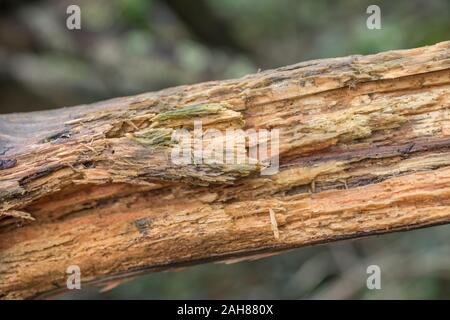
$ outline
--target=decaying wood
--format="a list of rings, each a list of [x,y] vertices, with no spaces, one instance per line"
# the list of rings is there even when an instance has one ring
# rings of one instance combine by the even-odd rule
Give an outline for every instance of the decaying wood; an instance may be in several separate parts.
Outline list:
[[[83,285],[106,283],[145,272],[175,268],[212,261],[233,261],[262,256],[301,246],[450,222],[450,41],[428,47],[377,54],[311,61],[258,73],[239,79],[190,85],[87,105],[50,111],[0,116],[0,298],[34,298],[64,290],[66,284],[66,270],[69,265],[80,265]],[[278,128],[280,133],[280,172],[274,175],[260,175],[260,165],[175,165],[168,160],[170,144],[166,138],[178,127],[192,128],[194,117],[210,128]]]

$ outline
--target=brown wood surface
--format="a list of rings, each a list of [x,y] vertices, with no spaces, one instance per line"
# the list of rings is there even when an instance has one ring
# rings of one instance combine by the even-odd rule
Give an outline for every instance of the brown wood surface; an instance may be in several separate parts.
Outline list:
[[[202,83],[75,107],[32,113],[0,115],[0,298],[37,298],[63,291],[66,285],[66,267],[75,264],[81,267],[82,285],[101,284],[151,271],[170,269],[212,261],[233,261],[260,257],[296,247],[445,223],[450,222],[450,41],[432,46],[377,54],[310,61],[250,75],[240,79]],[[168,160],[169,146],[141,143],[137,137],[150,128],[170,130],[192,126],[192,116],[166,121],[159,115],[196,104],[221,106],[213,112],[194,115],[212,128],[280,129],[280,173],[269,176],[261,175],[259,165],[238,166],[174,165]]]

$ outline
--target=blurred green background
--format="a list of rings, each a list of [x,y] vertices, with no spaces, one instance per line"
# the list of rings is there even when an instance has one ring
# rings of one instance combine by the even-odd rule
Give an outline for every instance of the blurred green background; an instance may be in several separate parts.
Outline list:
[[[0,2],[0,113],[39,110],[92,102],[103,99],[161,89],[166,87],[203,81],[240,77],[246,74],[310,59],[372,53],[388,50],[423,46],[450,39],[450,0],[415,0],[393,1],[353,0],[343,1],[321,0],[192,0],[94,0],[74,1],[4,0]],[[229,265],[209,264],[174,272],[157,273],[133,279],[103,294],[93,287],[65,294],[61,299],[80,298],[142,299],[189,298],[245,299],[350,298],[450,298],[450,227],[443,226],[368,239],[300,249],[262,260]],[[382,290],[366,289],[366,267],[371,264],[380,265],[382,272]],[[382,30],[369,30],[366,26],[366,7],[375,3],[381,7]],[[81,30],[67,30],[66,25],[66,9],[72,3],[81,7]]]

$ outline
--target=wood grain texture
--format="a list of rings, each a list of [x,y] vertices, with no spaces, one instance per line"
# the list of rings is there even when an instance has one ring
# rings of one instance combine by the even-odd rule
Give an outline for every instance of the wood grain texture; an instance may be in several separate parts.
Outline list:
[[[309,61],[232,80],[208,82],[58,110],[0,116],[0,298],[34,298],[56,293],[65,289],[67,266],[75,264],[81,267],[83,285],[105,283],[147,272],[170,269],[212,261],[232,262],[264,256],[301,246],[428,226],[450,222],[450,41],[432,46],[377,54]],[[211,128],[280,129],[280,172],[270,176],[261,176],[259,164],[243,166],[174,165],[168,158],[171,146],[160,143],[167,134],[180,127],[191,129],[195,117]],[[197,104],[209,107],[181,116],[174,116]],[[138,139],[150,134],[153,140],[147,144]]]

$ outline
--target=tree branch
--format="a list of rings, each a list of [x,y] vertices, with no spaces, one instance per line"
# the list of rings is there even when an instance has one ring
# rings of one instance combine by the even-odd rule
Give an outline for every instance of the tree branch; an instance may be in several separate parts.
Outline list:
[[[212,261],[235,261],[265,256],[296,247],[445,223],[450,222],[450,41],[427,47],[369,55],[311,61],[247,76],[241,79],[203,83],[58,110],[0,116],[0,298],[35,298],[65,290],[68,265],[80,265],[83,284],[101,284],[144,273]],[[174,142],[170,138],[176,129],[185,128],[192,134],[193,119],[201,119],[205,128],[280,129],[279,153],[280,169],[276,175],[261,175],[262,162],[243,165],[176,165],[169,159]]]

